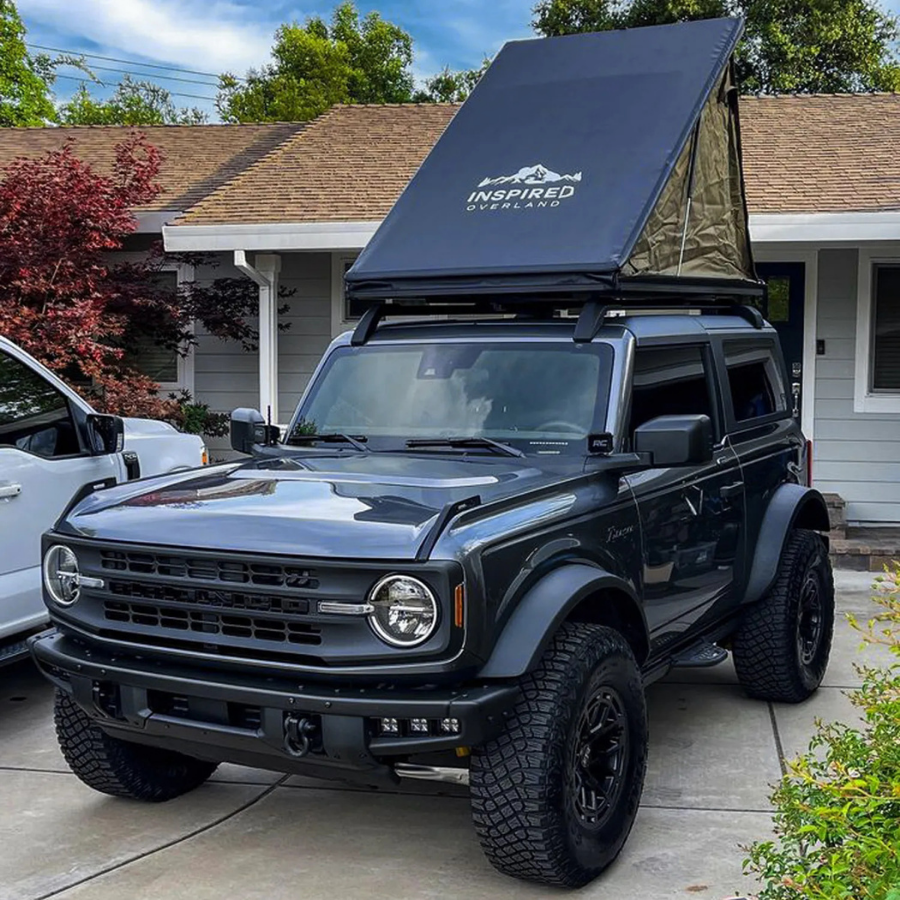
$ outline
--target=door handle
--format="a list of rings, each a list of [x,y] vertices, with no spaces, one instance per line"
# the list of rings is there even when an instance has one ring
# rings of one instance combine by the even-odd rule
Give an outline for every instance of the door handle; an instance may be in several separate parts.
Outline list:
[[[8,483],[0,485],[0,499],[11,499],[20,495],[22,490],[21,485],[17,484]]]
[[[720,489],[720,497],[723,499],[729,499],[739,494],[743,489],[744,485],[744,481],[739,481],[732,484],[724,486]]]

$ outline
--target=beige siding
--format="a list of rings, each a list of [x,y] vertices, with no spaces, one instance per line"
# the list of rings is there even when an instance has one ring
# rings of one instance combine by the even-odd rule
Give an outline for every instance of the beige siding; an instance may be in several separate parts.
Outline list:
[[[282,254],[281,286],[295,293],[281,303],[289,308],[279,321],[290,324],[279,336],[279,418],[283,424],[288,421],[314,368],[328,345],[331,335],[331,257],[328,253]],[[258,355],[241,350],[239,343],[221,341],[198,329],[198,346],[195,356],[195,394],[198,400],[207,403],[213,410],[227,412],[242,406],[257,408],[259,404]],[[203,267],[195,272],[198,281],[222,277],[244,277],[232,264],[230,254],[220,254],[217,267]],[[223,456],[228,447],[228,437],[208,441],[215,455]]]
[[[850,523],[900,524],[900,416],[854,413],[853,404],[858,277],[858,251],[851,249],[820,250],[817,337],[825,341],[826,354],[817,358],[815,417],[815,486],[822,491],[840,494],[847,502],[847,516]]]

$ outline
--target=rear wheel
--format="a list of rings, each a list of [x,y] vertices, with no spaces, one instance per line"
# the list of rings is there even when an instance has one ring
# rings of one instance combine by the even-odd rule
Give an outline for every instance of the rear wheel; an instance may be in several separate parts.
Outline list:
[[[827,667],[833,634],[835,609],[833,576],[827,549],[820,535],[806,530],[796,530],[789,537],[782,555],[775,583],[763,599],[746,610],[744,619],[734,639],[732,650],[739,682],[750,696],[764,700],[797,703],[809,697],[820,685]]]
[[[577,887],[588,883],[607,867],[619,853],[633,825],[643,787],[648,737],[645,702],[639,668],[627,642],[615,631],[601,626],[565,623],[546,652],[537,670],[522,679],[520,699],[503,735],[471,752],[470,785],[474,822],[483,849],[491,863],[501,872],[545,884]]]
[[[197,787],[209,778],[217,767],[215,763],[206,762],[171,751],[130,743],[106,734],[68,694],[57,690],[55,704],[55,721],[58,740],[65,759],[76,776],[89,787],[110,795],[154,802],[160,802],[175,798]]]

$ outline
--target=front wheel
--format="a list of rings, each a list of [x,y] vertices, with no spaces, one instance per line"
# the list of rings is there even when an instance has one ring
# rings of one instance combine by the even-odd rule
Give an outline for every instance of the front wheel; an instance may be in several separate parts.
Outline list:
[[[739,682],[752,698],[798,704],[807,698],[819,687],[827,668],[834,628],[835,607],[833,575],[826,545],[817,533],[806,530],[796,530],[788,537],[774,584],[764,598],[748,608],[734,639],[732,651]]]
[[[648,732],[645,701],[639,667],[626,640],[617,632],[602,626],[564,623],[534,672],[522,678],[520,699],[501,736],[471,751],[470,786],[474,823],[483,849],[490,862],[503,873],[549,885],[579,887],[591,881],[617,857],[632,827],[643,787],[647,755]]]
[[[173,799],[199,786],[216,770],[216,764],[195,759],[176,752],[127,742],[106,734],[67,693],[57,690],[55,704],[55,724],[60,747],[67,762],[75,775],[88,786],[98,791],[115,796],[155,802]]]

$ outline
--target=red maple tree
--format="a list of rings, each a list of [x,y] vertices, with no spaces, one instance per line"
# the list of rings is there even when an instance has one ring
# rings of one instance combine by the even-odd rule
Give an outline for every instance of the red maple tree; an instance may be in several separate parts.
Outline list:
[[[255,292],[247,279],[221,278],[201,284],[184,284],[174,293],[155,289],[152,277],[165,259],[159,247],[138,262],[118,262],[116,254],[138,227],[133,209],[149,204],[159,193],[160,152],[140,132],[132,132],[116,147],[113,171],[105,176],[77,157],[72,143],[39,158],[15,160],[4,172],[0,181],[0,332],[87,394],[98,408],[112,413],[179,420],[179,402],[158,396],[159,386],[128,363],[136,347],[148,341],[184,354],[195,340],[192,331],[193,320],[201,321],[212,334],[253,347],[256,335],[246,320],[254,311]]]

